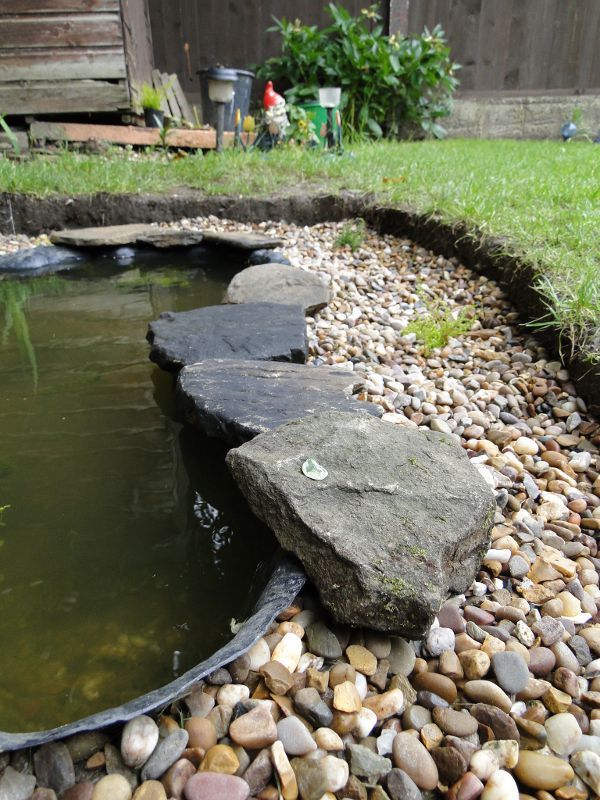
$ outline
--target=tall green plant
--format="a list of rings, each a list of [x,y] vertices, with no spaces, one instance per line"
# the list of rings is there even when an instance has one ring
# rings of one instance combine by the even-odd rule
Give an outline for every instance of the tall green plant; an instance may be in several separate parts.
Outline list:
[[[0,127],[5,133],[9,140],[14,151],[17,156],[20,155],[20,147],[19,142],[17,137],[8,124],[2,114],[0,114]]]
[[[324,29],[275,18],[275,26],[268,31],[281,34],[282,54],[270,59],[258,69],[258,77],[263,80],[272,79],[285,88],[288,102],[294,104],[316,100],[319,86],[342,86],[341,110],[345,127],[350,133],[375,137],[412,134],[416,131],[439,137],[446,133],[438,121],[450,113],[452,95],[458,84],[455,73],[459,66],[451,61],[443,30],[438,25],[430,33],[426,28],[422,35],[408,37],[384,35],[382,21],[375,4],[354,17],[340,5],[330,3],[327,9],[333,23]]]
[[[34,346],[31,339],[27,317],[27,309],[29,298],[38,293],[59,294],[63,291],[64,282],[58,278],[53,276],[32,281],[17,281],[5,280],[0,282],[0,307],[4,312],[4,324],[0,338],[1,346],[6,346],[11,330],[15,335],[18,343],[28,360],[31,368],[34,391],[38,388],[38,365]]]

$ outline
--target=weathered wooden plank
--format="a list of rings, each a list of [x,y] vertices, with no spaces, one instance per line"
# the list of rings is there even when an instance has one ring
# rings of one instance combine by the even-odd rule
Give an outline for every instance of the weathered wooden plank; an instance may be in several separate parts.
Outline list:
[[[176,95],[173,89],[174,84],[178,77],[174,74],[170,75],[166,74],[162,74],[163,86],[164,86],[168,103],[171,110],[171,115],[174,120],[182,120],[182,112]]]
[[[171,75],[170,78],[174,79],[173,86],[173,90],[177,98],[178,103],[181,110],[182,117],[183,119],[193,123],[194,119],[192,110],[183,90],[176,75]]]
[[[171,112],[166,95],[164,93],[164,86],[162,73],[157,69],[152,70],[152,79],[154,87],[161,92],[161,109],[165,115],[171,117]]]
[[[51,13],[71,13],[119,12],[119,0],[0,0],[0,15]]]
[[[121,0],[121,15],[123,30],[125,56],[131,93],[135,94],[143,83],[152,83],[152,71],[154,66],[152,37],[151,32],[148,5],[148,0]]]
[[[108,14],[76,14],[45,17],[42,21],[34,16],[15,16],[2,18],[0,24],[3,48],[92,47],[114,47],[122,44],[122,33],[120,16],[117,12]]]
[[[150,146],[161,145],[160,133],[157,129],[128,126],[95,125],[91,124],[73,123],[34,122],[31,126],[30,135],[33,140],[83,142],[93,140],[125,145]],[[171,129],[167,135],[167,145],[179,148],[206,149],[214,149],[216,145],[216,133],[214,129],[193,130],[185,129]],[[233,140],[233,133],[225,133],[225,144],[231,144]]]
[[[72,80],[74,75],[79,79],[100,79],[111,80],[126,78],[126,68],[124,55],[121,48],[109,48],[102,50],[69,50],[65,48],[52,48],[32,51],[0,49],[0,82],[50,80]]]
[[[0,83],[0,107],[6,115],[53,113],[69,113],[103,111],[114,111],[127,109],[129,105],[129,97],[125,84],[90,80],[72,80],[68,81],[42,82]]]

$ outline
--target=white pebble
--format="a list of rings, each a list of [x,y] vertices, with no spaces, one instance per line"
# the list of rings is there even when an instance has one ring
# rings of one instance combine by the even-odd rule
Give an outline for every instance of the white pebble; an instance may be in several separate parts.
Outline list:
[[[489,778],[481,795],[481,800],[519,800],[519,791],[516,783],[513,777],[507,772],[503,770],[497,770]]]

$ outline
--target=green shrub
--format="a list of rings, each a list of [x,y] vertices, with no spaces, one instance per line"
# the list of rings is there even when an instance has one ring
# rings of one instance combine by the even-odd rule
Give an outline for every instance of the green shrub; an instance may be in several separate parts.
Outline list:
[[[451,61],[442,30],[439,26],[418,36],[384,35],[382,21],[375,4],[356,17],[337,4],[329,3],[328,10],[333,24],[323,29],[275,18],[275,26],[269,30],[281,34],[282,53],[258,68],[258,79],[272,80],[283,87],[287,86],[286,96],[289,103],[314,102],[318,95],[318,87],[339,85],[342,89],[341,111],[344,125],[349,133],[374,137],[404,135],[416,131],[441,138],[445,133],[438,121],[450,113],[451,96],[458,83],[454,74],[458,66]]]

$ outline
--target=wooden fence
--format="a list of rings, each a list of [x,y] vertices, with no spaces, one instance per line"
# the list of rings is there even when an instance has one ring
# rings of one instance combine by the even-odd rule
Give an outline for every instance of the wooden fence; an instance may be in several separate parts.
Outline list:
[[[218,63],[237,68],[249,68],[280,52],[279,36],[265,31],[273,24],[272,16],[299,19],[306,24],[328,25],[331,20],[326,11],[327,0],[217,0],[149,0],[149,5],[156,66],[164,72],[177,73],[181,84],[192,101],[197,102],[199,98],[199,79],[195,71]],[[369,5],[372,0],[344,0],[343,5],[354,13]],[[385,1],[382,5],[385,12],[390,6]]]
[[[597,93],[600,89],[600,0],[391,0],[391,28],[409,32],[421,32],[425,26],[430,28],[439,23],[444,28],[450,44],[453,59],[462,65],[460,93],[490,93],[531,95],[540,94],[574,94]]]

